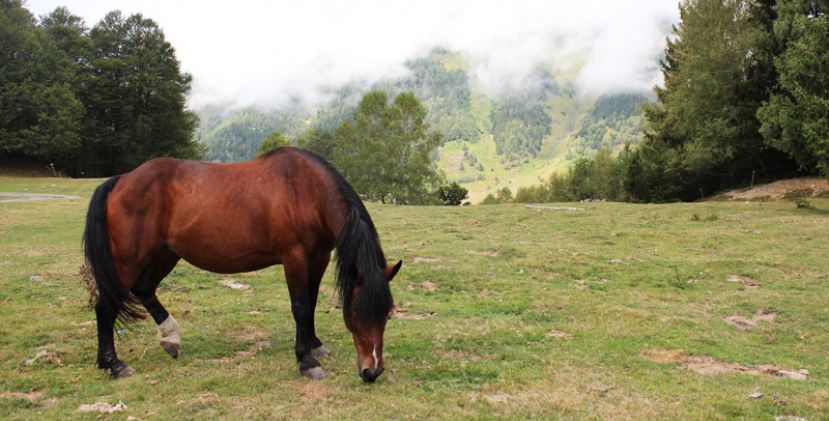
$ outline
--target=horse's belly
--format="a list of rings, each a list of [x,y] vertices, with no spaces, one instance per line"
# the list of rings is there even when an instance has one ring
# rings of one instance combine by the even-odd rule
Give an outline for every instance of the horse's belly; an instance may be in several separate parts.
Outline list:
[[[211,234],[209,230],[204,230],[199,234],[182,232],[168,239],[168,247],[182,258],[195,266],[209,271],[221,273],[234,273],[251,271],[261,269],[281,262],[281,250],[277,245],[256,236],[242,236],[238,233],[220,232]]]

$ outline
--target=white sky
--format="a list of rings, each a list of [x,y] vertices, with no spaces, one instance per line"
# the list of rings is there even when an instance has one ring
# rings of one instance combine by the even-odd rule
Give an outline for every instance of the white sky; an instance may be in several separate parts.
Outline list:
[[[679,21],[677,0],[500,0],[423,0],[415,1],[371,0],[344,1],[324,0],[269,1],[241,0],[226,2],[175,0],[27,0],[26,7],[38,17],[61,5],[85,19],[88,27],[94,26],[108,11],[119,9],[125,14],[139,13],[156,21],[175,48],[183,70],[194,75],[194,84],[190,100],[193,107],[216,101],[231,101],[240,104],[276,105],[294,96],[313,101],[321,88],[358,80],[368,82],[405,73],[403,62],[439,45],[465,53],[469,57],[474,85],[491,94],[518,84],[538,63],[553,64],[564,72],[577,71],[575,77],[581,91],[593,94],[623,91],[646,91],[662,80],[657,65],[672,23]]]

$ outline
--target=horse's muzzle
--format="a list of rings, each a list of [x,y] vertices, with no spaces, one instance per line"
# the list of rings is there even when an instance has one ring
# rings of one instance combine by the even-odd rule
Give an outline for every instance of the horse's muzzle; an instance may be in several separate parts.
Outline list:
[[[364,382],[368,383],[372,383],[384,372],[384,368],[380,367],[372,370],[368,368],[364,369],[360,372],[360,376]]]

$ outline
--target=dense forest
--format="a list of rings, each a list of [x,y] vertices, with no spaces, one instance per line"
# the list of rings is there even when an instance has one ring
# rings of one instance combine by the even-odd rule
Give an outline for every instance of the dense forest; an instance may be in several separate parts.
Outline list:
[[[155,22],[140,15],[123,16],[119,11],[112,11],[90,30],[81,18],[72,14],[65,8],[59,8],[37,20],[18,0],[0,0],[0,138],[0,155],[25,157],[49,162],[72,176],[104,176],[128,171],[147,159],[160,156],[201,157],[204,148],[192,138],[199,117],[185,108],[186,97],[190,90],[191,76],[180,71],[173,47],[165,40],[164,33]]]

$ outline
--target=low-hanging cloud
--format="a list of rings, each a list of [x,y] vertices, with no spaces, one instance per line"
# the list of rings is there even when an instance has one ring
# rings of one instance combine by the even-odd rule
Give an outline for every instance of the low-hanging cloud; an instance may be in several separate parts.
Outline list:
[[[574,79],[581,91],[591,94],[627,91],[646,91],[661,80],[657,65],[671,24],[678,21],[678,7],[674,0],[652,0],[606,1],[602,0],[492,1],[437,1],[403,2],[376,0],[345,2],[330,0],[307,0],[300,2],[279,2],[244,0],[227,3],[194,1],[30,0],[27,7],[39,16],[62,4],[93,26],[110,10],[119,9],[127,14],[139,13],[158,22],[177,52],[183,70],[195,76],[190,102],[193,107],[213,102],[271,105],[298,98],[308,101],[318,100],[321,90],[356,81],[370,82],[406,74],[405,61],[440,46],[465,53],[474,86],[493,95],[517,85],[542,63]]]

